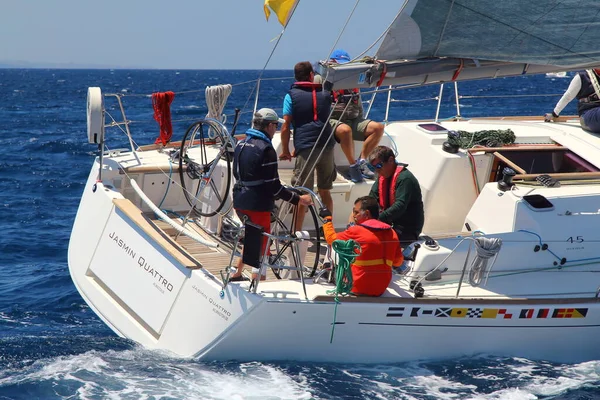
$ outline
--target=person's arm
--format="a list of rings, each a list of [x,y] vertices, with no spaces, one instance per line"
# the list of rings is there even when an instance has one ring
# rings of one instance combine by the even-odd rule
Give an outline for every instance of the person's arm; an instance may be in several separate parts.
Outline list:
[[[394,255],[394,259],[392,265],[393,267],[397,267],[401,266],[404,261],[404,257],[401,246],[400,245],[398,241],[397,243],[396,250]],[[395,234],[394,237],[397,241],[399,239],[398,238]]]
[[[353,238],[352,231],[353,227],[339,233],[339,234],[335,232],[335,229],[333,225],[331,217],[325,218],[326,222],[323,226],[324,236],[327,243],[331,246],[335,240],[347,240]]]
[[[323,230],[325,239],[328,244],[328,245],[332,245],[333,242],[337,239],[337,235],[335,231],[335,229],[332,222],[332,217],[328,216],[330,217],[326,217],[326,221],[323,226]]]
[[[576,74],[571,81],[569,86],[566,91],[556,105],[553,111],[553,116],[558,117],[562,111],[567,105],[569,103],[574,99],[575,99],[577,95],[581,89],[582,84],[581,79],[579,74]]]
[[[395,195],[395,200],[393,204],[385,210],[380,213],[379,220],[386,223],[391,224],[405,213],[411,199],[412,193],[416,190],[411,186],[415,183],[407,179],[403,179],[399,176],[396,184]]]
[[[379,201],[379,191],[378,193],[379,187],[379,178],[377,178],[371,188],[369,194],[369,196],[374,198],[378,203]]]
[[[290,126],[292,122],[292,104],[290,95],[287,93],[284,99],[283,110],[283,116],[284,122],[281,129],[281,140],[282,152],[279,157],[280,160],[291,160],[292,158],[291,154],[289,150],[289,144],[291,133]]]
[[[281,199],[296,205],[300,200],[301,196],[291,191],[281,184],[278,173],[277,155],[273,147],[270,146],[265,149],[261,166],[261,174],[265,182],[267,188],[273,195],[277,199]]]

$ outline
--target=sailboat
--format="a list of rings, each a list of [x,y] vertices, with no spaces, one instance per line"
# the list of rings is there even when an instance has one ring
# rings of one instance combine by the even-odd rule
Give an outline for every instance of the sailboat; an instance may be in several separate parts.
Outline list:
[[[568,77],[567,72],[565,71],[560,71],[558,72],[550,72],[545,74],[546,77],[551,78],[563,78]]]
[[[237,219],[231,207],[231,151],[236,135],[221,120],[224,86],[207,88],[207,104],[213,105],[211,117],[193,123],[177,141],[137,146],[119,97],[110,97],[122,112],[122,121],[107,123],[106,97],[98,87],[88,89],[88,141],[100,147],[85,185],[69,243],[68,262],[72,280],[87,304],[116,334],[148,347],[202,360],[284,360],[377,363],[458,357],[481,353],[565,362],[576,362],[600,358],[600,232],[600,137],[582,130],[577,119],[548,124],[538,117],[494,118],[388,122],[380,144],[398,149],[397,159],[408,164],[421,183],[426,223],[402,274],[396,274],[382,297],[364,297],[341,293],[335,272],[342,260],[324,244],[315,207],[311,207],[302,232],[290,227],[294,212],[281,203],[272,216],[271,255],[257,258],[268,270],[267,281],[231,281],[231,268],[237,257],[253,252],[243,241],[254,234]],[[554,2],[409,0],[403,3],[374,57],[361,57],[341,66],[322,61],[319,68],[326,88],[360,88],[372,92],[405,87],[582,69],[600,65],[600,49],[586,38],[600,35],[600,12],[581,12],[575,1]],[[337,148],[336,163],[340,169],[332,191],[335,203],[334,226],[343,230],[355,199],[368,194],[374,180],[355,183],[344,177],[345,159]],[[130,142],[130,149],[107,150],[109,127],[124,130]],[[459,140],[498,130],[511,131],[510,140]],[[292,163],[279,162],[281,181],[291,183]],[[282,140],[277,134],[272,143],[279,153]],[[300,188],[309,195],[314,188]]]

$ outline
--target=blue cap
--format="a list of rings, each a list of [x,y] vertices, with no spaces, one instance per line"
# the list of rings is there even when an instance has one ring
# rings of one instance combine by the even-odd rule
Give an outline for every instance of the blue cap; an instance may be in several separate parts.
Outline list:
[[[332,52],[330,59],[334,60],[339,64],[343,64],[349,62],[351,59],[349,53],[348,54],[345,50],[339,49],[337,49]]]

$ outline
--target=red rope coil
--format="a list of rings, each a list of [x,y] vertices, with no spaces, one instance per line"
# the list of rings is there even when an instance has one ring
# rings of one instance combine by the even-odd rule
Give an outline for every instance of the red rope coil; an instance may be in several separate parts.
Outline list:
[[[175,96],[174,92],[169,91],[167,92],[152,93],[152,100],[154,112],[154,118],[160,126],[160,136],[156,139],[155,144],[161,143],[165,146],[170,140],[173,132],[171,118],[171,111],[170,106],[173,101]]]

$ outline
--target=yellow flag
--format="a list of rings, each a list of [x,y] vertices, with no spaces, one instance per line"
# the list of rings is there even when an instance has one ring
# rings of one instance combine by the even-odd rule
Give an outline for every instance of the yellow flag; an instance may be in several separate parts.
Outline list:
[[[265,0],[264,5],[264,10],[267,21],[269,18],[272,10],[276,14],[281,25],[285,27],[289,21],[291,15],[299,0]]]

